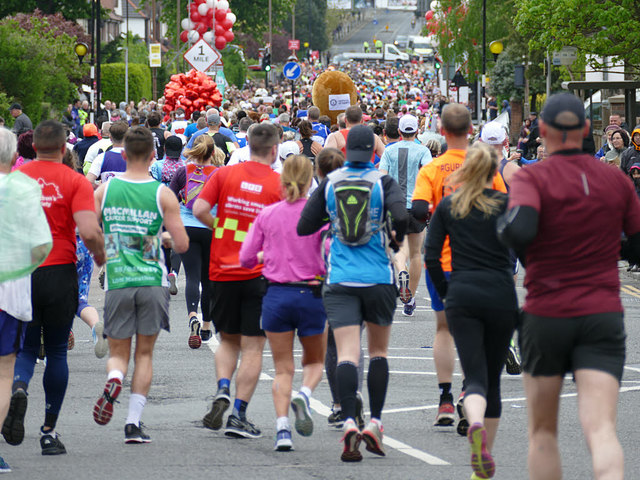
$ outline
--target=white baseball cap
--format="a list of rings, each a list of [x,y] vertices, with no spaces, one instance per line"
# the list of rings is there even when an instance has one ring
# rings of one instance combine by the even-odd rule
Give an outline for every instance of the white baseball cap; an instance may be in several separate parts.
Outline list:
[[[285,160],[288,156],[300,154],[300,150],[298,144],[294,141],[286,141],[281,144],[279,148],[279,154],[281,159]]]
[[[481,134],[481,142],[491,145],[502,145],[506,138],[506,131],[504,127],[500,123],[493,121],[495,122],[490,122],[484,125]]]
[[[400,119],[399,124],[399,128],[400,132],[405,133],[416,133],[418,129],[418,121],[415,116],[408,114],[404,114]]]

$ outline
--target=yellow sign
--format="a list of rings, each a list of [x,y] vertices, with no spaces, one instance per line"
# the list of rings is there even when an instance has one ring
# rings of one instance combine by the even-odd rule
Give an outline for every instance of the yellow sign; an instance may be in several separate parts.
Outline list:
[[[149,49],[150,47],[149,54],[149,61],[150,67],[161,67],[161,43],[151,43]]]

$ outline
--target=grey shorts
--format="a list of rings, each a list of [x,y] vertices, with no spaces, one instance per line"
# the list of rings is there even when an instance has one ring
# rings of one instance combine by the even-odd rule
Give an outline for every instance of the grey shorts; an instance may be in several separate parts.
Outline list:
[[[109,338],[120,339],[132,338],[135,334],[146,335],[154,335],[159,333],[161,329],[169,330],[169,292],[167,287],[155,286],[147,286],[143,287],[133,287],[110,290],[106,292],[104,313],[105,333]]]
[[[361,325],[364,321],[383,326],[391,326],[396,307],[397,290],[395,285],[380,284],[367,287],[352,287],[335,284],[323,286],[323,300],[329,323],[332,329],[348,326]]]

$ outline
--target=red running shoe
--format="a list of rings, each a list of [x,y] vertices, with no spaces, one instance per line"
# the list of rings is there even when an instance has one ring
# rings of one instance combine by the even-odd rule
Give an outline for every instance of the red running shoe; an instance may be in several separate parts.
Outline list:
[[[450,426],[454,424],[455,420],[455,409],[452,401],[448,400],[440,401],[438,412],[434,426]]]
[[[191,349],[197,349],[201,347],[202,341],[200,334],[201,327],[198,318],[194,316],[190,320],[190,335],[188,340],[188,344]]]
[[[113,414],[113,406],[122,389],[122,382],[116,378],[112,378],[107,381],[102,394],[94,406],[93,410],[93,414],[95,422],[100,425],[106,425],[110,420]]]

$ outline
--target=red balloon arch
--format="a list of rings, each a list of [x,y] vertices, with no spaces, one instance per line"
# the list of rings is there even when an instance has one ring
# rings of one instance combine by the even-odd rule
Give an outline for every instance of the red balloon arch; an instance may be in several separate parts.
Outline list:
[[[180,40],[184,43],[194,43],[201,39],[221,50],[225,48],[227,44],[233,41],[235,37],[233,30],[233,26],[236,21],[236,15],[230,11],[228,0],[195,0],[188,9],[189,16],[181,21],[182,30],[180,34]]]

